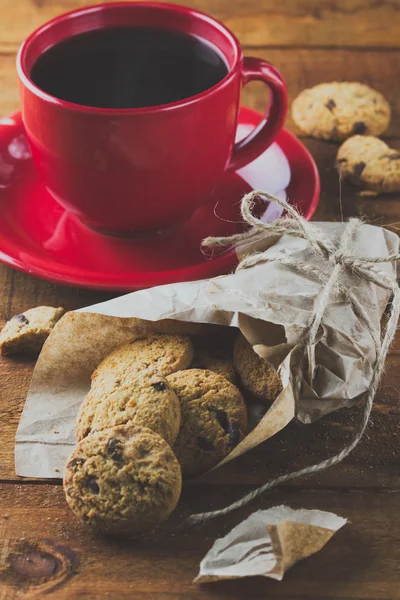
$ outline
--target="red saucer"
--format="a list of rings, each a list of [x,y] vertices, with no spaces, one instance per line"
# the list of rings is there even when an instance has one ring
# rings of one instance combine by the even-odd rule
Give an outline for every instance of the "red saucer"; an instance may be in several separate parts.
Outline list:
[[[60,283],[90,288],[126,291],[174,282],[206,278],[229,272],[238,263],[234,251],[209,259],[204,256],[199,246],[203,237],[230,235],[244,229],[240,219],[240,201],[243,194],[255,188],[288,197],[307,219],[311,218],[317,207],[320,189],[318,172],[312,157],[296,137],[284,130],[279,135],[276,143],[253,163],[236,173],[224,175],[218,187],[203,206],[186,222],[176,226],[173,230],[149,237],[132,239],[107,236],[91,231],[54,201],[39,181],[32,162],[23,129],[20,112],[0,120],[0,261],[24,272]],[[240,130],[245,132],[259,123],[262,116],[250,109],[242,108],[240,114]],[[267,219],[275,218],[280,212],[271,204],[264,213]]]

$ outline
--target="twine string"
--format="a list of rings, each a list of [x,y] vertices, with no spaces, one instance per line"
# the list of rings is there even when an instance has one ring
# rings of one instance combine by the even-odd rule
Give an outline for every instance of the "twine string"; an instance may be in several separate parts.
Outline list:
[[[319,472],[339,463],[350,454],[360,441],[368,424],[374,397],[382,375],[387,354],[395,335],[400,312],[400,290],[395,277],[381,270],[378,265],[385,263],[400,261],[400,253],[392,254],[387,256],[365,257],[356,256],[351,253],[352,242],[358,229],[362,224],[361,219],[350,219],[345,228],[337,248],[333,244],[319,228],[308,222],[291,206],[287,202],[262,191],[254,191],[242,197],[241,212],[244,221],[252,227],[252,230],[226,237],[211,237],[204,239],[203,246],[210,248],[241,245],[259,239],[267,234],[286,235],[305,239],[316,254],[324,260],[323,267],[308,264],[298,259],[286,256],[271,258],[263,252],[255,252],[244,257],[236,270],[250,268],[261,262],[275,262],[319,281],[321,288],[314,302],[313,312],[305,331],[304,344],[304,359],[308,348],[316,343],[319,330],[326,310],[333,296],[338,292],[342,293],[350,304],[355,314],[369,331],[375,346],[376,358],[371,380],[358,430],[352,442],[335,455],[318,463],[273,479],[226,507],[218,510],[192,515],[185,521],[185,525],[198,524],[229,513],[244,506],[267,491],[290,480]],[[366,310],[351,290],[339,281],[343,272],[348,272],[353,276],[371,282],[390,293],[392,297],[385,333],[382,342],[371,322]],[[260,197],[277,203],[283,207],[288,215],[272,222],[264,222],[253,214],[255,200]],[[303,378],[302,367],[303,360],[300,360],[294,375],[294,390],[296,399],[300,397]]]

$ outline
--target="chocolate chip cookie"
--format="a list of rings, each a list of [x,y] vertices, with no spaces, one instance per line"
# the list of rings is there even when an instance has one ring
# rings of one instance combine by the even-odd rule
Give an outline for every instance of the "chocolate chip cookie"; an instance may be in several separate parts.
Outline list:
[[[343,178],[349,179],[353,183],[358,186],[380,193],[388,193],[400,191],[400,151],[390,148],[386,143],[379,139],[371,136],[353,136],[340,146],[337,156],[337,167]]]
[[[380,93],[363,84],[354,82],[334,82],[320,84],[312,88],[302,91],[292,103],[292,115],[295,122],[302,132],[316,138],[337,141],[342,141],[353,135],[379,135],[387,129],[391,115],[390,105]]]
[[[0,334],[0,354],[4,356],[20,353],[34,354],[38,354],[47,338],[50,334],[56,323],[63,315],[66,311],[62,308],[56,308],[44,306],[30,309],[11,318],[5,325]]]
[[[244,387],[257,398],[268,403],[274,401],[282,390],[282,386],[281,381],[275,368],[271,363],[266,360],[261,358],[253,349],[251,345],[242,334],[239,334],[235,343],[233,355],[234,365]]]
[[[76,436],[79,441],[93,431],[100,431],[115,426],[129,423],[149,428],[161,436],[171,445],[175,442],[180,426],[180,402],[165,378],[148,367],[130,373],[117,384],[116,382],[112,391],[106,391],[101,386],[91,388],[81,406],[78,416],[76,428]]]
[[[168,382],[179,398],[181,407],[181,427],[173,449],[182,468],[183,477],[188,477],[200,474],[212,468],[231,452],[244,436],[247,426],[247,410],[240,391],[224,377],[208,370],[194,369],[182,370],[167,377]]]
[[[76,516],[93,529],[104,534],[124,536],[149,531],[166,520],[176,506],[180,496],[182,478],[179,464],[169,445],[158,435],[149,429],[131,425],[125,425],[94,433],[78,443],[67,464],[64,476],[64,488],[67,502]]]
[[[112,391],[116,382],[121,381],[133,370],[137,370],[138,365],[142,367],[152,367],[164,377],[176,371],[187,368],[193,360],[193,347],[189,336],[175,335],[153,334],[145,337],[141,337],[119,347],[106,357],[92,374],[93,385],[102,387],[106,390]]]

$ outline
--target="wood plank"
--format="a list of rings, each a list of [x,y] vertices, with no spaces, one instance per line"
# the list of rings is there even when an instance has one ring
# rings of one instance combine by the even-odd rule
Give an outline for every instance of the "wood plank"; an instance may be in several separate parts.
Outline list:
[[[278,3],[272,0],[177,0],[178,4],[188,5],[206,12],[223,21],[239,38],[243,44],[255,46],[323,46],[336,47],[340,46],[363,47],[399,47],[400,7],[397,0],[355,0],[323,2],[316,0],[282,0]],[[1,48],[16,48],[31,31],[49,19],[68,10],[88,4],[96,4],[98,0],[6,0],[2,0],[2,17],[0,23]]]
[[[0,99],[0,117],[15,112],[19,107],[19,94],[17,74],[15,64],[15,56],[14,52],[9,54],[0,54],[0,88],[1,92]]]
[[[259,599],[268,597],[292,600],[317,599],[321,600],[378,599],[396,600],[400,598],[399,573],[400,548],[398,541],[400,534],[398,515],[399,492],[390,493],[355,491],[341,494],[312,491],[299,492],[289,489],[271,493],[260,502],[197,529],[174,531],[176,524],[189,512],[221,506],[233,499],[235,491],[208,486],[186,488],[177,515],[156,534],[130,542],[106,541],[91,535],[73,517],[64,501],[62,489],[51,486],[32,486],[2,485],[0,489],[2,512],[0,519],[0,536],[3,542],[0,562],[0,599],[7,599],[43,597],[45,592],[54,600],[72,600],[76,598],[151,599],[173,598],[181,600],[246,598]],[[198,586],[191,583],[197,573],[199,562],[215,540],[256,509],[283,504],[298,508],[316,508],[335,512],[351,521],[319,553],[295,566],[281,582],[258,578]]]
[[[320,82],[346,79],[358,81],[368,84],[382,92],[391,104],[393,111],[392,121],[390,127],[383,137],[389,138],[400,137],[400,99],[393,81],[400,71],[400,51],[381,52],[373,50],[369,51],[352,50],[268,49],[249,49],[244,53],[259,56],[273,63],[279,68],[287,83],[290,103],[303,88],[314,86]],[[19,96],[14,53],[0,55],[0,88],[2,92],[0,98],[0,115],[6,115],[18,109],[19,103]],[[243,103],[261,112],[265,110],[267,95],[266,87],[259,83],[253,83],[245,88],[243,94]],[[289,113],[286,126],[298,133]]]

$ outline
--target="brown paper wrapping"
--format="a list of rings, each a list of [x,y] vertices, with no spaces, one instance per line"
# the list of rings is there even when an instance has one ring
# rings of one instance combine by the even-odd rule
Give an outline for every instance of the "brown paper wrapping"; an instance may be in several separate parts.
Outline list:
[[[201,562],[199,574],[194,581],[198,583],[204,583],[228,579],[234,579],[252,576],[263,576],[282,581],[284,573],[296,563],[321,550],[336,532],[346,524],[347,520],[332,513],[316,510],[295,510],[285,506],[277,506],[266,510],[259,510],[243,521],[222,538],[216,540],[213,546]]]
[[[293,387],[293,371],[303,353],[303,336],[312,313],[314,300],[320,289],[319,282],[294,272],[288,267],[272,262],[265,262],[236,273],[207,280],[163,286],[133,293],[65,315],[58,323],[43,348],[34,371],[29,392],[16,436],[16,469],[19,476],[48,478],[61,477],[68,457],[74,446],[74,424],[79,406],[89,388],[91,373],[100,361],[119,344],[147,331],[178,332],[195,334],[213,326],[223,325],[239,328],[261,356],[274,360],[283,383],[283,391],[256,427],[223,462],[229,461],[275,435],[295,417],[304,423],[310,423],[336,409],[352,405],[368,390],[375,358],[375,349],[369,332],[354,313],[350,305],[339,293],[325,312],[317,343],[307,349],[308,363],[304,372],[301,397],[296,399]],[[371,283],[344,273],[340,282],[351,289],[368,313],[374,330],[380,333],[380,322],[388,300],[388,292]],[[361,256],[387,256],[398,251],[398,236],[378,227],[363,225],[358,230],[353,243],[353,254]],[[257,242],[257,250],[266,250],[269,257],[290,256],[315,263],[320,261],[303,239],[273,234]],[[320,223],[320,228],[336,243],[343,231],[344,224]],[[395,267],[391,263],[379,265],[381,269],[392,275]],[[239,257],[255,249],[247,244],[238,250]]]

